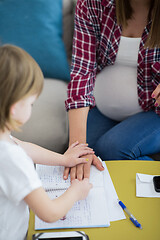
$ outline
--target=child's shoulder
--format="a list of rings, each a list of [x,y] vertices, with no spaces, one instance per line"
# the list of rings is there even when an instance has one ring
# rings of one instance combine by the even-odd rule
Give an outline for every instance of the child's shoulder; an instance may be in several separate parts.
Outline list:
[[[5,160],[5,164],[9,163],[18,162],[20,165],[23,162],[24,165],[24,162],[30,160],[30,159],[23,149],[18,145],[9,143],[10,142],[4,141],[0,141],[0,156],[1,156],[0,160],[0,164],[4,163]]]
[[[14,151],[17,152],[21,151],[19,145],[15,144],[11,144],[10,142],[6,141],[2,141],[4,140],[0,141],[0,152],[4,152],[2,153],[7,154],[14,152]]]

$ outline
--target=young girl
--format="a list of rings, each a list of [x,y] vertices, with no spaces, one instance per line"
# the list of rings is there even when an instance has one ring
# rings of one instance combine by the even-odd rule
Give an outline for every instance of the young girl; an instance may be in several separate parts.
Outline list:
[[[25,239],[28,227],[29,215],[28,205],[38,217],[47,222],[51,222],[56,221],[64,216],[77,200],[84,199],[92,186],[86,178],[82,181],[75,180],[64,194],[57,199],[51,200],[42,187],[42,184],[34,168],[34,163],[53,165],[62,165],[71,167],[81,163],[86,163],[87,159],[79,157],[88,154],[92,154],[93,150],[87,147],[87,144],[79,144],[76,142],[62,155],[45,149],[30,143],[23,142],[11,136],[11,130],[17,130],[30,118],[32,106],[42,89],[43,85],[43,75],[39,67],[32,57],[23,50],[15,46],[9,45],[0,46],[0,239],[5,239],[20,240]]]

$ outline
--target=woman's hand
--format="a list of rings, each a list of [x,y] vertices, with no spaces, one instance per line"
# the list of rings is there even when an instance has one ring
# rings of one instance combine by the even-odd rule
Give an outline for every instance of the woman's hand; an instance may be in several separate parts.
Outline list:
[[[151,98],[154,98],[156,100],[154,105],[157,107],[158,106],[160,106],[160,83],[153,92],[151,96],[153,97]]]
[[[79,143],[77,140],[76,142],[72,144],[64,154],[64,160],[63,165],[67,167],[73,167],[79,164],[85,164],[89,161],[88,157],[85,156],[89,154],[94,154],[94,153],[93,149],[89,148],[88,145],[89,144],[79,144]]]
[[[71,182],[76,179],[81,180],[84,178],[89,178],[90,174],[90,169],[91,165],[94,165],[98,170],[103,171],[104,169],[101,162],[96,156],[97,155],[92,154],[87,155],[86,157],[88,160],[89,161],[85,164],[80,164],[75,167],[69,168],[65,168],[63,176],[63,178],[66,180],[68,177],[70,171],[70,174]]]

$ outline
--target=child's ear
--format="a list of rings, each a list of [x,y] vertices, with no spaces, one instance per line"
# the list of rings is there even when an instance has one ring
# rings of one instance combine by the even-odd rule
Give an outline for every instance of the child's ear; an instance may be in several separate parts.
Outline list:
[[[14,116],[16,112],[16,104],[13,104],[10,109],[10,112],[12,116]]]

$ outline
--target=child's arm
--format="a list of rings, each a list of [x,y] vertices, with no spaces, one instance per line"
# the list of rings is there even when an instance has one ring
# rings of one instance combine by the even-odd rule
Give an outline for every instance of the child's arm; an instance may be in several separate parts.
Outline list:
[[[77,179],[73,181],[71,186],[67,189],[65,193],[59,197],[53,200],[50,199],[47,194],[42,187],[35,190],[28,195],[24,198],[25,201],[36,215],[41,219],[46,222],[54,222],[64,217],[71,208],[76,201],[80,200],[85,199],[88,194],[88,193],[92,186],[92,184],[90,184],[88,179],[83,179],[83,181],[79,181]]]
[[[80,144],[77,142],[76,142],[69,147],[67,151],[63,154],[56,153],[54,152],[39,146],[38,145],[27,142],[20,141],[19,139],[13,137],[14,141],[18,143],[26,152],[32,159],[34,163],[38,164],[53,165],[66,166],[71,167],[81,163],[87,163],[87,162],[86,158],[80,158],[81,156],[94,153],[93,149],[90,148],[86,145],[88,144]]]

